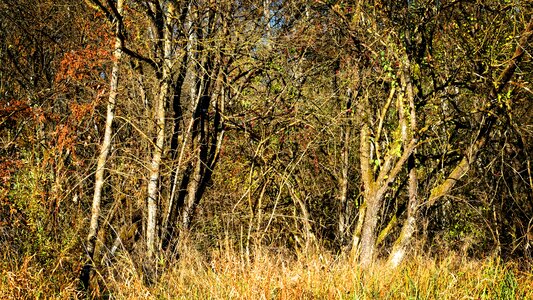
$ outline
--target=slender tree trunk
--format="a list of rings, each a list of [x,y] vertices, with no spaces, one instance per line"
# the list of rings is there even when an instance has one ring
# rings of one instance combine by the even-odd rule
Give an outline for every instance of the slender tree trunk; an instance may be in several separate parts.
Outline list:
[[[338,222],[338,230],[337,237],[342,248],[346,245],[346,233],[349,220],[348,217],[348,199],[349,167],[350,146],[349,145],[351,137],[351,128],[352,124],[350,123],[352,104],[352,93],[349,89],[347,95],[348,98],[346,102],[345,112],[346,124],[341,127],[341,140],[342,145],[341,152],[341,173],[339,179],[339,192],[338,197],[339,201]],[[334,78],[334,91],[338,95],[339,91],[337,74],[340,70],[340,63],[337,61]],[[340,97],[338,96],[338,102],[340,103]]]
[[[86,256],[87,261],[80,276],[81,282],[86,290],[89,285],[90,275],[92,267],[92,262],[94,257],[99,226],[100,211],[100,207],[104,182],[105,168],[111,144],[112,134],[112,126],[114,118],[114,113],[117,96],[118,94],[119,68],[122,55],[122,41],[119,37],[120,31],[120,22],[116,21],[116,36],[113,57],[114,61],[112,69],[109,95],[107,109],[104,136],[101,146],[97,162],[97,166],[95,174],[95,185],[92,204],[90,225],[87,240]],[[117,4],[117,11],[122,15],[123,7],[123,0],[118,0]]]
[[[201,197],[202,183],[205,179],[207,169],[211,166],[207,159],[209,148],[209,138],[207,130],[208,122],[208,112],[211,99],[211,79],[213,76],[212,69],[211,58],[207,57],[202,69],[206,72],[201,80],[202,86],[199,92],[202,94],[200,97],[196,112],[194,114],[195,132],[192,143],[195,160],[192,176],[187,189],[187,200],[183,209],[182,220],[182,229],[188,230],[193,218],[194,211]]]
[[[339,192],[339,212],[338,219],[339,217],[338,230],[338,237],[342,247],[346,242],[346,233],[349,220],[348,219],[348,211],[347,207],[348,199],[348,193],[349,171],[349,152],[350,128],[350,124],[344,128],[343,137],[343,145],[341,151],[341,176],[339,182],[340,187]]]
[[[389,265],[395,268],[402,262],[416,230],[417,213],[419,204],[418,191],[418,182],[415,163],[415,154],[414,150],[407,161],[408,173],[408,193],[409,197],[407,209],[407,217],[404,222],[399,236],[395,242],[389,257]],[[416,112],[415,108],[413,90],[410,74],[410,65],[406,54],[405,56],[404,63],[404,68],[401,75],[401,83],[405,88],[405,99],[409,105],[409,113],[410,125],[408,128],[405,112],[403,101],[400,102],[399,113],[400,111],[400,121],[402,129],[402,141],[405,145],[408,141],[410,134],[411,138],[417,131]]]
[[[146,234],[147,254],[150,258],[153,254],[157,243],[156,239],[159,190],[160,168],[161,160],[163,152],[165,140],[165,125],[166,120],[165,107],[169,92],[171,79],[172,61],[172,27],[174,15],[174,4],[169,1],[166,13],[164,28],[164,52],[162,72],[159,95],[156,105],[157,136],[150,167],[150,173],[148,186],[147,207],[148,212]]]
[[[263,12],[266,23],[266,35],[269,40],[271,37],[271,13],[270,8],[271,0],[263,0]]]
[[[196,196],[201,179],[202,163],[200,159],[199,154],[200,149],[196,149],[194,156],[196,161],[194,164],[194,168],[192,172],[193,174],[191,179],[187,188],[187,199],[182,214],[182,229],[187,230],[191,224],[193,211],[195,207],[196,200]]]
[[[186,21],[191,5],[191,0],[183,6],[180,15],[180,23],[184,27],[179,34],[183,39],[187,38],[184,49],[185,50],[180,63],[178,76],[175,81],[172,87],[174,95],[172,101],[172,106],[174,115],[173,128],[170,147],[171,157],[173,161],[178,160],[172,171],[170,178],[170,190],[167,209],[163,221],[162,230],[163,228],[163,248],[166,248],[172,235],[173,228],[175,225],[175,216],[177,207],[175,199],[176,199],[178,179],[180,173],[183,150],[179,152],[179,137],[182,137],[182,144],[186,144],[187,135],[180,126],[184,119],[181,94],[182,96],[183,87],[189,69],[190,43],[190,37],[188,32],[191,26],[191,22]]]
[[[357,224],[354,230],[352,240],[352,245],[350,246],[351,250],[351,255],[353,258],[357,258],[359,256],[360,252],[359,246],[360,246],[361,235],[366,211],[366,203],[363,202],[359,207],[358,211],[358,215]]]
[[[188,230],[193,219],[196,206],[198,205],[205,191],[207,183],[210,179],[218,157],[218,152],[220,149],[219,137],[221,140],[223,133],[221,115],[221,107],[223,110],[223,102],[220,106],[220,99],[216,104],[213,125],[210,129],[210,120],[208,112],[212,101],[214,92],[220,85],[219,79],[221,74],[219,75],[221,62],[215,59],[215,45],[211,42],[210,47],[206,49],[202,44],[198,50],[204,52],[201,68],[197,69],[196,76],[199,76],[202,71],[203,75],[199,82],[199,87],[196,91],[198,94],[198,103],[193,114],[193,131],[191,144],[195,159],[194,165],[187,190],[187,198],[182,211],[182,230]],[[216,22],[217,15],[212,11],[204,26],[204,31],[199,31],[197,36],[198,40],[204,42],[212,36]]]
[[[375,240],[375,229],[377,222],[377,216],[379,209],[379,204],[375,196],[373,174],[370,162],[370,137],[368,124],[364,123],[361,130],[360,137],[360,164],[362,176],[364,192],[364,204],[365,214],[360,214],[359,218],[364,217],[362,220],[362,228],[360,240],[360,264],[364,267],[369,266],[373,259]],[[357,251],[357,249],[352,250]]]
[[[306,199],[302,199],[302,195],[298,190],[292,183],[290,179],[286,179],[285,183],[293,201],[299,206],[302,216],[302,220],[305,237],[305,251],[314,250],[316,245],[316,238],[313,232],[312,227],[310,222],[311,218],[307,204]],[[293,180],[297,181],[296,177],[292,176]],[[297,213],[295,210],[295,218]]]

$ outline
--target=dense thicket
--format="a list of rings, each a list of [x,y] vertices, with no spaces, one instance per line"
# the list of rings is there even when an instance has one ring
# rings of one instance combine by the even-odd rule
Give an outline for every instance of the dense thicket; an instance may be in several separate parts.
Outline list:
[[[0,247],[5,263],[19,264],[30,255],[37,264],[66,276],[81,276],[83,286],[88,287],[91,271],[112,263],[119,252],[131,254],[150,282],[163,260],[179,258],[179,243],[185,236],[193,239],[200,250],[231,242],[248,255],[254,247],[267,247],[288,252],[327,251],[352,255],[364,268],[382,256],[394,267],[414,248],[437,255],[451,249],[473,257],[496,255],[506,259],[530,259],[533,236],[533,181],[531,164],[533,115],[532,76],[533,7],[529,1],[314,1],[84,1],[0,1],[0,198]]]

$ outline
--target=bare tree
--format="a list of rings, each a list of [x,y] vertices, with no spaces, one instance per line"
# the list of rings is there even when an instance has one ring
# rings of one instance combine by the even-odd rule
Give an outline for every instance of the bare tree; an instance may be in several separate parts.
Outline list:
[[[87,261],[80,276],[81,281],[85,288],[88,288],[95,250],[99,225],[100,211],[100,207],[102,196],[102,191],[104,184],[104,178],[107,159],[111,147],[113,130],[112,128],[119,85],[119,67],[121,62],[123,41],[120,37],[121,31],[121,22],[114,20],[116,36],[113,57],[114,55],[114,61],[111,73],[111,78],[104,134],[97,162],[97,168],[95,174],[95,181],[94,190],[91,213],[91,218],[87,242],[86,251]],[[124,0],[119,0],[116,4],[116,9],[118,14],[114,18],[121,18]]]

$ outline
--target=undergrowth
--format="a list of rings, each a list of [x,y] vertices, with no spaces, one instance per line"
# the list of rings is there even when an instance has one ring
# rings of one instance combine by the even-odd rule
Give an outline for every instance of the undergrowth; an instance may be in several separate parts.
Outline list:
[[[489,258],[482,260],[468,259],[455,254],[450,254],[438,259],[419,257],[409,259],[396,269],[390,270],[384,262],[378,261],[369,270],[362,270],[348,257],[332,255],[322,251],[289,257],[265,248],[257,249],[249,256],[229,248],[214,250],[209,253],[201,253],[193,247],[181,245],[179,259],[171,262],[160,259],[156,262],[157,278],[148,285],[140,263],[125,253],[118,254],[112,264],[98,270],[94,276],[100,288],[93,288],[89,298],[112,299],[533,299],[533,275],[514,263],[502,263],[499,259]],[[32,257],[26,257],[20,265],[3,268],[0,280],[0,299],[80,299],[77,289],[77,279],[73,273],[72,278],[56,273],[52,279],[44,269],[38,269],[32,266]],[[62,280],[58,289],[49,289],[51,280]]]

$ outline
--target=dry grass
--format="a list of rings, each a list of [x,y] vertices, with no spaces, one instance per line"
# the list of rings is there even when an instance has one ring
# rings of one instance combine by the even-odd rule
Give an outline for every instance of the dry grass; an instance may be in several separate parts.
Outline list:
[[[470,260],[451,254],[440,260],[423,258],[411,259],[395,270],[390,270],[380,261],[371,270],[362,271],[351,259],[325,254],[311,254],[292,257],[258,248],[249,258],[231,249],[218,250],[206,255],[188,247],[181,247],[181,257],[175,264],[159,261],[160,273],[156,282],[147,287],[143,273],[128,255],[119,256],[113,266],[96,275],[102,283],[102,291],[96,296],[114,299],[455,299],[533,299],[533,274],[519,270],[516,265],[499,263],[498,259]],[[15,299],[76,298],[76,280],[65,281],[60,290],[53,291],[47,288],[48,277],[41,270],[32,270],[29,261],[15,270],[2,272],[0,284],[0,299]]]

